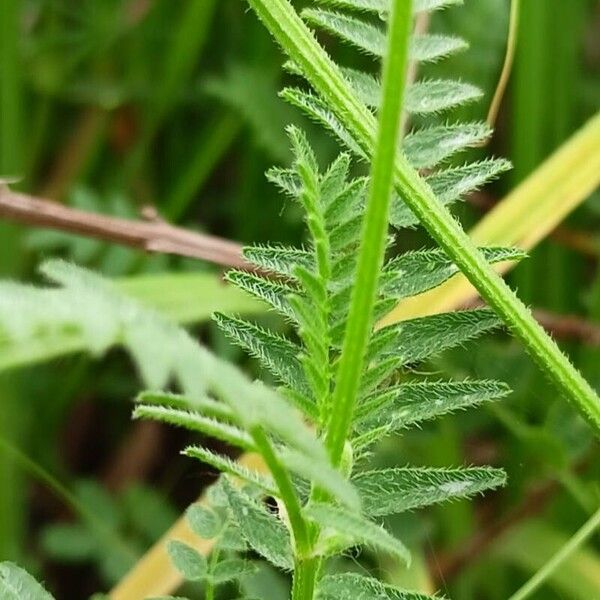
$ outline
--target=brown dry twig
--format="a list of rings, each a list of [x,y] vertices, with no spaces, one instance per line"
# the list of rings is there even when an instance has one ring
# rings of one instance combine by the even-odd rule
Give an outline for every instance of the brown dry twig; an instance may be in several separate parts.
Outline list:
[[[146,220],[142,221],[127,220],[66,207],[60,204],[13,191],[6,186],[0,185],[0,217],[28,225],[53,229],[133,247],[147,252],[171,254],[203,260],[222,266],[250,269],[254,268],[243,258],[240,244],[221,238],[194,232],[173,226],[162,220],[154,213],[145,212]]]

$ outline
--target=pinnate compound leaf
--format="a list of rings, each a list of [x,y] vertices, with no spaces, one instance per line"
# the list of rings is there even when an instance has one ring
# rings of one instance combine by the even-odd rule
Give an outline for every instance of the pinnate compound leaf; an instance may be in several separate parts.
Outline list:
[[[424,80],[416,82],[407,87],[405,103],[405,109],[408,113],[425,115],[430,114],[440,113],[476,100],[482,96],[481,90],[473,85],[458,81],[437,79],[435,80]],[[359,98],[369,107],[378,109],[381,99],[381,83],[377,77],[368,73],[348,68],[342,68],[342,73]]]
[[[409,161],[413,167],[418,169],[431,168],[459,152],[483,142],[491,135],[491,129],[486,123],[480,122],[462,123],[439,125],[414,130],[403,139],[403,149]]]
[[[140,405],[134,409],[133,418],[140,419],[150,419],[170,424],[203,434],[220,440],[237,447],[250,451],[254,449],[254,445],[250,436],[241,429],[230,424],[222,423],[218,420],[200,415],[194,412],[160,406]]]
[[[504,159],[487,159],[481,161],[436,172],[428,177],[427,181],[438,198],[443,204],[448,204],[477,189],[496,178],[501,174],[513,168],[511,163]]]
[[[440,285],[460,271],[441,249],[433,249],[405,253],[389,261],[385,266],[382,284],[382,294],[397,298],[405,298],[419,294]],[[520,260],[526,257],[526,253],[517,248],[489,247],[479,248],[489,263]]]
[[[216,313],[214,318],[221,329],[230,339],[241,346],[257,359],[284,384],[291,388],[300,388],[304,393],[309,391],[301,364],[298,357],[302,350],[287,339],[265,330],[256,325],[240,319]]]
[[[132,356],[146,385],[158,389],[164,387],[171,377],[187,391],[202,392],[205,383],[202,356],[195,351],[196,344],[189,336],[160,314],[127,297],[112,283],[86,270],[58,260],[44,262],[40,270],[48,280],[60,284],[61,288],[41,288],[11,283],[0,283],[0,369],[13,368],[77,351],[87,350],[96,355],[101,355],[114,345],[123,345]]]
[[[503,159],[489,159],[457,167],[449,168],[429,175],[426,179],[441,203],[448,206],[460,200],[467,194],[475,191],[511,168],[511,163]],[[398,196],[394,196],[392,203],[390,218],[390,223],[396,228],[412,227],[418,224],[418,220]]]
[[[407,88],[405,105],[407,112],[422,115],[440,113],[477,100],[481,98],[483,93],[479,88],[471,84],[459,81],[440,79],[421,80],[414,83]]]
[[[343,13],[319,9],[307,9],[302,12],[302,16],[312,25],[319,27],[351,44],[360,50],[377,57],[383,57],[386,51],[386,35],[383,28]],[[441,35],[422,34],[414,36],[411,41],[410,55],[411,61],[432,62],[451,55],[468,47],[466,43],[459,38]]]
[[[347,574],[326,575],[319,583],[316,600],[445,600],[439,596],[432,597],[418,592],[408,591],[384,584],[373,578],[367,577],[354,573],[345,573]]]
[[[225,276],[228,281],[259,299],[270,305],[278,312],[291,321],[295,321],[295,314],[288,301],[289,295],[298,293],[298,289],[287,283],[280,281],[274,281],[258,275],[242,271],[234,270],[229,270]]]
[[[186,544],[176,540],[170,540],[167,545],[167,550],[172,561],[175,566],[182,574],[186,580],[193,581],[203,580],[206,577],[208,568],[206,558],[193,548]]]
[[[399,365],[416,363],[443,351],[462,344],[484,333],[499,327],[500,321],[493,311],[486,309],[478,309],[445,313],[403,321],[381,329],[372,338],[370,350],[370,358],[378,360],[389,357],[394,357]]]
[[[245,258],[251,263],[264,270],[293,279],[294,270],[298,265],[308,269],[312,268],[313,261],[311,253],[305,250],[291,247],[271,245],[272,246],[252,246],[244,248],[243,253]]]
[[[457,37],[434,34],[423,34],[414,36],[412,40],[411,57],[413,61],[428,62],[434,62],[450,56],[456,53],[468,49],[468,44],[462,39]]]
[[[313,93],[303,91],[297,88],[285,88],[281,93],[282,98],[302,111],[311,119],[324,127],[336,136],[344,147],[363,160],[367,160],[367,154],[356,141],[352,134],[322,99]]]
[[[135,400],[137,404],[153,405],[191,411],[195,411],[205,416],[227,421],[235,421],[235,416],[233,412],[227,405],[206,396],[198,398],[168,392],[147,390],[140,393]]]
[[[2,562],[0,565],[0,597],[4,600],[54,600],[52,595],[46,591],[40,583],[39,583],[26,571],[12,562]]]
[[[440,416],[507,396],[511,390],[504,382],[488,381],[440,382],[418,381],[406,383],[386,388],[364,399],[357,411],[356,429],[360,434],[386,426],[386,433],[391,433]]]
[[[305,508],[306,515],[313,520],[323,528],[335,531],[335,550],[339,551],[340,547],[347,547],[355,545],[364,545],[382,551],[402,560],[407,564],[410,564],[410,553],[403,543],[395,538],[382,527],[366,519],[360,515],[341,508],[325,504],[312,504]]]
[[[408,468],[392,468],[359,473],[351,480],[360,492],[364,513],[370,517],[385,516],[432,505],[454,499],[469,497],[505,485],[507,476],[503,470],[484,467],[442,468]]]
[[[349,154],[342,152],[331,164],[325,173],[321,178],[321,205],[327,210],[331,205],[339,196],[341,190],[343,190],[348,178],[351,162],[351,158]]]
[[[279,518],[272,514],[263,506],[243,492],[234,488],[225,477],[224,486],[232,512],[242,534],[250,546],[258,553],[274,565],[285,570],[291,570],[293,566],[293,556],[290,536],[288,530]]]
[[[390,9],[391,0],[317,0],[320,4],[361,11],[377,13],[380,16],[386,16]],[[463,0],[413,0],[413,10],[415,13],[432,11],[441,9],[450,6],[463,4]]]

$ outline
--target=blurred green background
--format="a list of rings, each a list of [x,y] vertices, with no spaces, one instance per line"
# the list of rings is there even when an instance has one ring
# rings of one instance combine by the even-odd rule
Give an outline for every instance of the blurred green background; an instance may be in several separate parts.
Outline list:
[[[305,127],[324,164],[337,152],[336,143],[276,96],[288,77],[281,69],[283,57],[243,1],[228,0],[0,0],[0,177],[18,176],[17,189],[87,210],[136,219],[142,206],[152,205],[170,222],[242,242],[302,242],[301,212],[285,203],[263,176],[268,167],[290,161],[284,126],[293,121]],[[53,475],[104,521],[113,536],[100,540],[73,516],[70,508],[13,453],[0,446],[0,558],[20,561],[44,578],[59,598],[77,599],[110,587],[213,478],[213,473],[178,455],[187,435],[153,424],[131,424],[131,401],[141,385],[126,354],[115,350],[100,362],[76,355],[0,374],[0,436]],[[450,352],[426,367],[432,373],[498,378],[508,381],[516,392],[503,404],[450,418],[384,444],[374,459],[383,463],[436,465],[489,463],[507,468],[510,486],[496,495],[404,517],[395,526],[423,558],[410,573],[395,565],[380,565],[389,578],[415,585],[426,575],[448,596],[462,600],[506,598],[573,534],[600,502],[600,452],[588,429],[548,386],[517,343],[500,333],[485,339],[467,353]],[[600,3],[595,0],[524,0],[515,66],[491,148],[476,152],[507,156],[515,170],[484,191],[488,199],[499,199],[530,173],[600,107]],[[575,315],[600,328],[600,196],[594,195],[565,222],[562,234],[542,243],[510,278],[528,304],[560,316]],[[216,271],[210,264],[164,256],[147,256],[137,251],[63,234],[0,223],[0,272],[3,278],[40,282],[35,267],[46,256],[61,256],[112,277],[130,277],[142,273]],[[465,6],[434,14],[430,30],[452,32],[469,40],[470,50],[450,60],[424,68],[423,76],[459,77],[483,87],[485,101],[460,110],[471,118],[485,118],[504,56],[509,9],[508,0],[465,0]],[[581,554],[563,566],[535,598],[586,600],[600,597],[600,541],[597,536]],[[593,384],[600,389],[600,348],[597,340],[564,339],[563,345]],[[258,373],[257,366],[227,344],[209,323],[193,329],[214,350]],[[344,64],[368,66],[368,59],[327,38],[321,39]],[[475,223],[483,213],[477,202],[466,202],[457,212],[465,225]],[[424,233],[417,231],[401,236],[400,249],[431,244]],[[186,302],[203,303],[203,289],[192,289]],[[269,600],[279,600],[276,585],[268,583]],[[247,585],[265,585],[267,573]]]

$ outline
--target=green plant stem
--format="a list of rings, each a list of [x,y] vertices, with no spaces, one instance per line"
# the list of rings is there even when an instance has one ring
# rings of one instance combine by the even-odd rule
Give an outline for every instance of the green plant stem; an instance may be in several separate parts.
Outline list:
[[[302,559],[296,560],[293,577],[292,594],[291,600],[313,600],[320,564],[320,560],[316,558],[309,559]]]
[[[286,510],[288,519],[293,533],[296,554],[301,557],[307,556],[312,548],[307,524],[302,514],[301,506],[288,471],[281,463],[274,450],[270,441],[261,427],[255,427],[250,431],[258,451],[264,460],[275,482]]]
[[[214,600],[215,596],[215,585],[213,580],[209,578],[206,583],[205,590],[205,600]],[[218,547],[213,550],[211,555],[210,562],[210,572],[213,573],[215,568],[219,561],[220,555],[219,549]]]
[[[412,28],[412,0],[394,0],[389,23],[388,45],[383,68],[383,99],[379,119],[379,132],[371,169],[370,188],[362,229],[356,276],[332,402],[333,409],[327,433],[327,444],[331,459],[335,467],[339,465],[349,432],[364,365],[367,347],[373,324],[373,315],[380,272],[384,257],[393,182],[394,161],[399,143],[401,128],[401,115],[405,91],[410,37]]]
[[[550,560],[530,579],[514,594],[508,600],[523,600],[527,598],[539,588],[560,566],[567,559],[589,538],[600,525],[600,509],[598,509],[590,518]]]
[[[397,154],[395,169],[395,188],[430,234],[452,259],[482,296],[521,340],[542,369],[555,385],[600,435],[600,398],[545,331],[535,320],[531,313],[502,279],[489,265],[465,232],[447,209],[439,203],[431,189],[401,154]],[[291,58],[302,70],[305,76],[346,126],[364,151],[371,154],[374,147],[376,124],[375,118],[349,87],[340,71],[323,49],[287,0],[247,0],[252,7]]]

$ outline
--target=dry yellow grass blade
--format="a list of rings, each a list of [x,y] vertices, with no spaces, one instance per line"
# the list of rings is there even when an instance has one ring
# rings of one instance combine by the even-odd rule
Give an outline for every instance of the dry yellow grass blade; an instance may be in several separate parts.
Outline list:
[[[515,245],[529,251],[550,233],[562,220],[588,197],[600,183],[600,113],[593,118],[528,178],[483,218],[471,232],[472,237],[479,245]],[[171,539],[183,541],[195,547],[198,551],[208,554],[212,546],[210,541],[200,539],[191,532],[183,516],[173,526],[144,556],[110,594],[111,600],[141,600],[147,597],[169,594],[182,583],[182,578],[171,563],[166,551],[166,542]],[[475,296],[474,289],[463,276],[457,276],[445,284],[429,292],[402,302],[383,322],[388,323],[449,310],[466,303]],[[244,455],[239,459],[245,466],[261,472],[266,468],[257,455]],[[503,273],[512,266],[509,262],[497,266]]]

